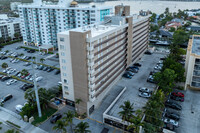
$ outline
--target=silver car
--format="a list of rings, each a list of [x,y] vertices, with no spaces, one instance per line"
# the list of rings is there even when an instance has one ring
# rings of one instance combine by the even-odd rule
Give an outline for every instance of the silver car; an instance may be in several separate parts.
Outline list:
[[[150,93],[150,90],[148,88],[144,87],[140,87],[139,90],[141,92],[145,92]]]
[[[139,96],[142,97],[147,98],[151,97],[151,94],[146,92],[143,92],[139,93]]]

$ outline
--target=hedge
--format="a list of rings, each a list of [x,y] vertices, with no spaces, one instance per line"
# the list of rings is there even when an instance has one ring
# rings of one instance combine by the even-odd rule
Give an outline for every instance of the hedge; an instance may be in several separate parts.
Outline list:
[[[21,42],[23,40],[21,39],[17,40],[15,40],[8,42],[0,44],[2,46],[4,46],[12,44],[17,42]]]
[[[18,128],[22,128],[20,126],[13,123],[7,120],[6,122]]]
[[[31,50],[40,51],[38,49],[27,47],[23,46],[19,46],[22,48]]]

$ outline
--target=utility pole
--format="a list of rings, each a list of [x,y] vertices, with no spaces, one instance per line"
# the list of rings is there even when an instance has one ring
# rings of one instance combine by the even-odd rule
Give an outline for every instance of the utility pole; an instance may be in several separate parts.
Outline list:
[[[32,63],[33,75],[34,87],[36,98],[37,106],[38,110],[38,114],[40,118],[42,115],[41,111],[39,98],[38,93],[37,85],[36,81],[35,72],[33,65],[33,61]]]

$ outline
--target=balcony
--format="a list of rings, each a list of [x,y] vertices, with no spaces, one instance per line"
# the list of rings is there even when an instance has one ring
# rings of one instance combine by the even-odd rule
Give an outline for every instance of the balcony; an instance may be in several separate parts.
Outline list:
[[[88,59],[93,59],[94,58],[94,54],[89,54],[87,55]]]
[[[94,95],[95,94],[95,90],[90,89],[89,93],[90,95]]]
[[[90,47],[89,45],[87,48],[88,51],[93,51],[94,49],[94,47],[92,46]]]
[[[92,89],[93,88],[95,87],[95,84],[89,84],[88,87]]]
[[[90,67],[94,66],[94,62],[88,62],[88,66],[90,66]]]
[[[92,74],[96,71],[94,69],[90,70],[92,69],[88,69],[88,73],[91,74]]]
[[[94,76],[92,77],[89,76],[88,79],[89,81],[94,82],[95,78]]]
[[[200,88],[200,83],[194,82],[193,83],[192,81],[191,86],[198,88]]]

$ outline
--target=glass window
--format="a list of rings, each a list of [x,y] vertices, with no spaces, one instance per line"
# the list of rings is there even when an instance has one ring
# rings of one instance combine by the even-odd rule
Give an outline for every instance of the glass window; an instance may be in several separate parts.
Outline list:
[[[67,74],[65,73],[63,73],[63,76],[67,76]]]
[[[62,59],[62,63],[66,63],[66,60],[64,59]]]
[[[65,78],[64,81],[64,83],[68,84],[68,82]]]
[[[64,38],[60,38],[60,41],[63,42],[64,42]],[[60,26],[60,28],[61,28],[61,27]]]
[[[60,45],[60,49],[63,50],[64,49],[64,45]]]

